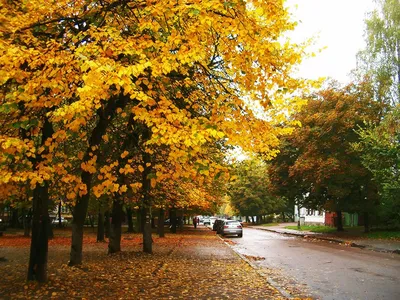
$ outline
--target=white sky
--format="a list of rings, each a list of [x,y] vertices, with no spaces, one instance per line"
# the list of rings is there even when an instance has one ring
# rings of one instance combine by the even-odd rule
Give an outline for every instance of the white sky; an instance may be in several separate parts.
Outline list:
[[[294,41],[300,41],[313,36],[319,36],[316,43],[316,49],[320,49],[326,46],[328,48],[319,53],[314,58],[304,61],[300,68],[300,75],[307,78],[316,79],[320,77],[331,77],[343,83],[349,82],[350,79],[348,75],[352,69],[356,68],[356,53],[360,50],[364,48],[364,40],[363,36],[364,28],[364,21],[367,12],[373,10],[374,6],[373,0],[287,0],[287,4],[295,19],[301,21],[291,36]]]

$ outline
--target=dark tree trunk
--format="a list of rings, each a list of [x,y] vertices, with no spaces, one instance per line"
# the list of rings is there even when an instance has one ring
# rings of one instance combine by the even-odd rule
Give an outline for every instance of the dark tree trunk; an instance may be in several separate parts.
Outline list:
[[[128,228],[127,232],[132,233],[134,232],[133,218],[132,209],[129,207],[128,206],[126,210],[127,212],[127,218],[128,224]]]
[[[32,214],[31,209],[27,212],[23,211],[23,217],[24,235],[25,237],[29,237],[30,235],[31,228]]]
[[[72,236],[69,265],[72,266],[78,265],[82,263],[83,236],[83,230],[88,206],[89,198],[90,184],[92,176],[89,172],[83,172],[82,176],[83,178],[82,182],[86,183],[88,191],[86,195],[81,196],[74,207],[73,211],[72,232]]]
[[[78,196],[73,211],[72,234],[70,257],[69,265],[72,266],[82,264],[83,234],[83,229],[88,207],[91,188],[91,183],[93,175],[89,172],[83,170],[81,174],[81,182],[86,185],[87,191],[86,195]],[[97,112],[99,120],[95,128],[93,129],[92,134],[89,140],[89,146],[86,151],[83,162],[89,161],[93,155],[97,155],[99,153],[99,149],[93,150],[92,147],[98,147],[102,141],[102,137],[106,131],[114,116],[117,108],[124,108],[129,100],[129,96],[118,95],[117,99],[113,98],[109,99],[107,105],[104,109],[100,108]]]
[[[93,231],[94,231],[94,217],[91,213],[89,216],[89,219],[90,225]]]
[[[170,229],[171,233],[176,233],[177,229],[176,218],[176,211],[175,209],[171,209],[169,210],[170,224],[171,228]]]
[[[164,222],[164,209],[160,209],[159,211],[158,224],[157,228],[158,234],[160,238],[165,237]]]
[[[155,218],[153,216],[151,219],[151,227],[152,229],[156,228],[155,222]]]
[[[110,219],[110,215],[109,211],[106,211],[105,214],[105,219],[104,223],[105,227],[105,237],[108,238],[110,237],[110,229],[111,231],[110,226],[111,228]]]
[[[301,227],[301,223],[300,214],[301,209],[300,207],[300,203],[298,202],[297,208],[298,216],[298,220],[297,227],[300,231]]]
[[[35,280],[41,282],[47,281],[47,269],[48,247],[48,228],[51,227],[48,211],[49,202],[48,187],[48,182],[44,181],[43,185],[37,184],[33,192],[33,211],[32,234],[27,279],[30,280]],[[42,129],[42,137],[41,144],[44,145],[48,138],[52,137],[53,129],[51,124],[46,117]],[[42,160],[43,155],[47,154],[46,150],[37,159],[32,161],[34,166],[37,166]]]
[[[364,231],[365,233],[369,233],[370,231],[369,213],[368,212],[364,212]]]
[[[286,221],[286,216],[284,212],[281,212],[282,220],[285,224]]]
[[[250,221],[249,216],[245,216],[246,222],[249,223]]]
[[[48,235],[48,239],[52,239],[54,238],[54,234],[53,227],[49,218],[48,227],[47,225]]]
[[[98,214],[98,219],[97,236],[97,242],[105,242],[105,227],[104,225],[105,221],[104,217],[104,213],[100,212]]]
[[[137,228],[136,232],[139,233],[143,233],[143,226],[142,219],[141,215],[142,215],[141,209],[137,209],[139,210],[136,210],[136,219],[135,228]]]
[[[41,282],[47,281],[47,268],[48,246],[48,229],[50,221],[48,214],[48,185],[47,183],[43,186],[37,185],[33,193],[33,221],[29,263],[28,272],[28,280],[35,280]]]
[[[18,218],[19,218],[18,209],[14,208],[10,208],[11,212],[11,218],[9,223],[11,228],[19,228],[20,226]]]
[[[337,217],[337,231],[344,231],[342,219],[342,211],[336,211]]]
[[[60,200],[58,207],[58,222],[59,220],[58,227],[60,228],[64,225],[62,224],[61,213],[62,203]]]
[[[251,220],[252,224],[255,224],[254,216],[251,216]]]
[[[152,231],[151,226],[150,217],[148,209],[144,208],[141,209],[142,213],[143,233],[143,252],[152,254]]]
[[[143,235],[143,252],[148,253],[152,253],[152,243],[151,220],[151,214],[150,210],[152,205],[151,195],[150,194],[151,184],[151,180],[149,176],[152,171],[152,162],[150,154],[146,151],[142,151],[143,167],[144,171],[142,173],[142,213]],[[142,132],[143,143],[149,140],[151,136],[151,131],[146,125]]]
[[[108,248],[108,252],[109,254],[119,252],[121,251],[121,234],[122,228],[123,206],[122,202],[118,199],[117,199],[113,201],[111,228]]]

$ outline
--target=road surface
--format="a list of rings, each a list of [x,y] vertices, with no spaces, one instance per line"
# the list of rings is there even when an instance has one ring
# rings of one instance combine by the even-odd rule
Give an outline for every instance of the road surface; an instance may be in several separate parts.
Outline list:
[[[391,300],[400,300],[400,254],[380,253],[312,239],[305,239],[297,237],[291,237],[266,231],[248,228],[244,228],[243,238],[229,237],[223,237],[233,248],[237,252],[245,256],[260,269],[273,284],[292,295],[302,297],[310,296],[315,299],[339,299],[348,300],[352,299]]]

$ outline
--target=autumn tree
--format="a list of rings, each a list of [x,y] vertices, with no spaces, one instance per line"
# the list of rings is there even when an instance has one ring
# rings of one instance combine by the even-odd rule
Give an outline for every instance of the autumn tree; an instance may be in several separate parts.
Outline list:
[[[281,175],[286,186],[281,187],[289,196],[296,187],[300,194],[294,192],[293,197],[303,197],[303,204],[316,209],[324,208],[338,213],[340,219],[341,211],[359,211],[364,213],[367,221],[368,213],[375,208],[377,203],[376,185],[372,180],[372,175],[362,164],[358,153],[351,147],[352,143],[357,142],[359,138],[355,130],[365,125],[364,121],[379,122],[378,112],[382,109],[378,102],[373,101],[372,91],[368,84],[362,85],[355,85],[351,84],[343,88],[332,85],[320,91],[312,98],[302,112],[298,114],[297,118],[302,124],[285,143],[282,155],[275,164],[275,183]],[[282,158],[285,164],[280,170],[276,165]],[[339,219],[338,229],[342,229]]]
[[[294,28],[281,1],[222,2],[218,0],[205,2],[167,1],[142,2],[117,0],[108,2],[60,0],[48,2],[45,7],[40,1],[2,3],[0,46],[0,72],[2,124],[1,139],[1,200],[32,190],[34,215],[29,279],[46,280],[47,238],[44,231],[49,221],[48,210],[49,186],[61,185],[73,210],[72,236],[70,266],[82,263],[83,226],[91,193],[98,197],[108,194],[124,198],[126,194],[139,194],[147,218],[151,204],[151,189],[168,178],[195,178],[198,173],[213,178],[222,170],[218,163],[202,155],[207,150],[207,144],[223,140],[227,143],[271,157],[279,142],[278,137],[287,131],[289,114],[297,109],[298,97],[287,97],[308,86],[306,82],[291,77],[291,67],[300,62],[304,52],[302,45],[294,45],[282,37],[283,33]],[[138,139],[126,150],[132,157],[132,162],[123,167],[122,177],[115,171],[118,167],[121,148],[115,149],[116,158],[105,164],[100,154],[109,129],[119,117],[128,122],[131,115],[140,131]],[[166,154],[169,165],[153,164],[153,153],[157,147],[168,147]],[[108,185],[97,183],[97,190],[92,185],[96,176],[101,175]],[[198,168],[180,167],[194,159]],[[174,166],[171,173],[169,164]]]

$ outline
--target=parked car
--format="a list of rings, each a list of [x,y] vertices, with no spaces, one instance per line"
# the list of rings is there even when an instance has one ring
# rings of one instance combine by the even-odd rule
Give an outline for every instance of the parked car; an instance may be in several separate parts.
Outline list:
[[[243,228],[239,221],[233,220],[225,220],[223,225],[221,231],[222,236],[229,235],[237,235],[238,237],[242,237],[243,235]]]
[[[52,225],[56,226],[59,225],[60,220],[59,219],[58,217],[52,220]],[[61,224],[62,226],[66,226],[68,224],[68,220],[63,217],[61,217]]]
[[[223,226],[225,219],[219,219],[215,220],[215,221],[213,225],[213,231],[216,231],[218,235],[220,232],[221,234],[221,230]]]
[[[204,218],[203,220],[203,224],[206,225],[211,225],[211,223],[210,218]]]
[[[210,217],[210,225],[213,226],[215,221],[217,220],[217,217]]]

